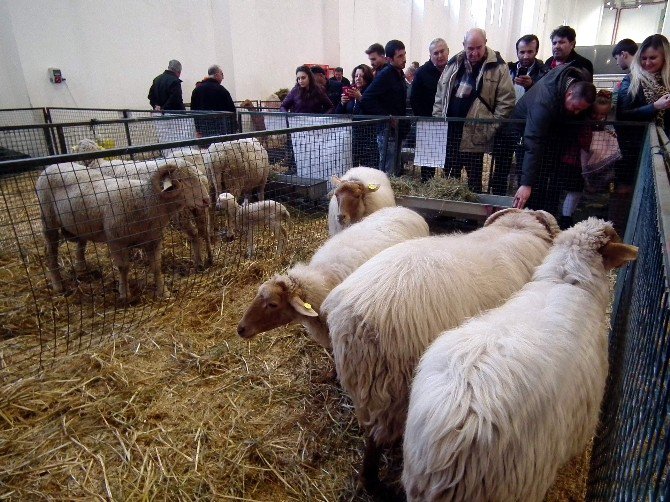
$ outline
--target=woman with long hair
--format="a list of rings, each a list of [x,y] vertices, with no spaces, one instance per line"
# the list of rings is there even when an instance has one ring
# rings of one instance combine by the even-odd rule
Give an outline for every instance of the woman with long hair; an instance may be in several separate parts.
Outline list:
[[[280,111],[300,113],[328,113],[333,110],[333,105],[322,88],[316,84],[313,74],[307,66],[302,65],[296,68],[296,84],[283,101],[280,108]]]
[[[372,72],[372,68],[364,64],[360,64],[353,69],[352,74],[352,81],[354,85],[345,89],[341,96],[341,100],[335,110],[335,114],[361,114],[359,105],[362,98],[362,94],[372,81],[374,77]]]
[[[652,121],[668,133],[670,124],[670,117],[666,111],[670,106],[670,44],[665,36],[658,34],[645,38],[634,57],[631,67],[631,73],[624,78],[618,94],[617,115],[617,120]]]

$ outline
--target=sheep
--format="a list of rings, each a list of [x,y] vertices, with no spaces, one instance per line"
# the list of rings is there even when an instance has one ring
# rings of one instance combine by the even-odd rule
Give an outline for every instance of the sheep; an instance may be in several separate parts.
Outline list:
[[[281,275],[277,275],[262,284],[239,324],[237,329],[239,336],[249,339],[258,334],[291,323],[300,323],[306,328],[308,335],[323,347],[330,349],[331,345],[324,319],[319,314],[322,301],[331,290],[368,259],[384,249],[403,241],[428,235],[428,225],[420,215],[407,208],[394,207],[381,209],[362,221],[349,227],[324,243],[314,255],[308,264],[299,263]]]
[[[383,207],[390,207],[396,205],[394,194],[387,175],[383,172],[377,169],[366,167],[356,167],[349,170],[340,178],[333,176],[332,180],[336,187],[329,204],[328,219],[329,235],[334,235],[353,223],[357,222]]]
[[[101,151],[102,149],[93,139],[85,138],[79,141],[79,142],[73,149],[75,153],[88,153],[92,152]],[[99,159],[88,159],[86,160],[82,160],[81,163],[86,166],[90,166],[94,162]]]
[[[235,233],[239,233],[244,236],[247,243],[247,255],[250,259],[254,253],[254,244],[253,239],[254,235],[267,226],[273,233],[277,242],[277,252],[281,255],[288,238],[288,233],[286,227],[291,216],[285,206],[278,202],[269,200],[243,205],[239,205],[231,193],[221,193],[217,202],[217,209],[224,210],[227,216],[229,229],[233,227]]]
[[[222,193],[224,184],[227,190],[235,196],[236,200],[243,196],[246,200],[250,201],[253,189],[258,189],[258,200],[263,202],[265,187],[269,174],[270,166],[267,152],[256,138],[247,138],[238,140],[211,144],[208,149],[209,160],[208,167],[216,196]]]
[[[42,230],[46,245],[47,275],[55,292],[61,293],[64,289],[58,263],[58,249],[61,235],[68,240],[77,242],[75,269],[77,273],[86,273],[85,248],[88,241],[107,243],[113,263],[119,271],[119,297],[122,302],[129,303],[132,299],[127,285],[131,247],[141,247],[146,251],[154,277],[157,297],[164,296],[164,286],[161,268],[162,231],[169,221],[170,216],[182,209],[189,199],[203,207],[208,205],[209,201],[200,179],[189,170],[175,163],[169,163],[161,167],[146,180],[127,179],[108,177],[97,170],[74,164],[57,164],[49,166],[40,174],[36,183],[36,190],[41,212]]]
[[[200,271],[206,266],[211,266],[213,262],[212,237],[212,225],[208,207],[204,207],[199,200],[187,199],[185,207],[180,212],[173,215],[171,219],[175,227],[186,235],[191,245],[194,257],[194,266]],[[177,156],[174,160],[162,159],[139,161],[123,161],[119,160],[99,162],[90,166],[97,167],[104,176],[118,178],[147,179],[162,166],[168,163],[174,163],[180,167],[190,170],[193,177],[198,177],[206,194],[209,190],[207,179],[201,170],[183,158]],[[205,250],[207,257],[203,264],[201,240],[205,242]]]
[[[404,443],[404,469],[402,477],[409,501],[432,501],[509,500],[542,501],[560,466],[573,456],[582,452],[595,432],[608,369],[606,309],[609,303],[608,271],[636,258],[637,247],[622,244],[610,223],[590,217],[558,236],[553,248],[534,274],[533,280],[502,306],[475,318],[455,329],[442,333],[421,358],[412,387]]]
[[[483,228],[471,233],[429,237],[397,245],[380,253],[359,268],[330,293],[323,303],[322,312],[327,318],[337,373],[342,386],[352,398],[359,423],[369,434],[360,477],[365,487],[372,493],[382,488],[378,476],[378,463],[382,446],[391,446],[401,438],[405,420],[411,379],[416,365],[424,350],[440,332],[457,326],[465,319],[482,311],[499,305],[530,280],[534,267],[541,263],[559,230],[555,218],[545,211],[523,211],[516,209],[507,209],[489,216]]]

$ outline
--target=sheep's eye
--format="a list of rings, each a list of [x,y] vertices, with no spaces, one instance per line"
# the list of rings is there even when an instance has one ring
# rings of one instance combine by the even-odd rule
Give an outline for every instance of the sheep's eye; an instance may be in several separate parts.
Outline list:
[[[268,304],[268,308],[275,309],[279,306],[278,305],[276,302],[269,302]]]

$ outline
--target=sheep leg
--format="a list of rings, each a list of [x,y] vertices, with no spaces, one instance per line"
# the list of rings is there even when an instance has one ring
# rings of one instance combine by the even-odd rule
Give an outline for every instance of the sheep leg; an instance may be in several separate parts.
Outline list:
[[[381,484],[379,477],[379,466],[382,450],[380,446],[378,446],[372,437],[368,436],[360,474],[360,481],[365,489],[369,494],[373,495],[379,491]]]
[[[207,259],[204,266],[208,267],[213,264],[213,255],[211,238],[212,234],[210,230],[211,222],[210,216],[207,208],[199,210],[200,214],[196,215],[196,225],[199,236],[203,238],[205,243],[205,250],[207,255]]]
[[[249,228],[245,229],[245,233],[247,244],[247,256],[248,258],[252,258],[254,254],[253,229],[252,225]]]
[[[288,233],[284,225],[280,223],[279,228],[280,235],[278,239],[278,254],[281,256],[288,241]]]
[[[154,276],[155,290],[155,298],[161,298],[165,296],[164,279],[162,273],[162,239],[158,239],[158,240],[150,242],[145,245],[145,249],[149,260],[149,266]]]
[[[47,275],[51,283],[53,290],[57,293],[63,293],[63,288],[62,277],[60,272],[60,268],[58,264],[59,236],[59,230],[57,229],[43,230],[46,247]]]
[[[74,268],[77,275],[83,275],[87,273],[88,269],[85,257],[85,253],[87,241],[82,239],[78,239],[77,244],[75,256]]]
[[[112,262],[119,272],[119,283],[118,288],[120,301],[125,304],[129,304],[132,300],[130,293],[128,280],[130,264],[130,249],[123,247],[113,247],[110,243],[110,253]]]

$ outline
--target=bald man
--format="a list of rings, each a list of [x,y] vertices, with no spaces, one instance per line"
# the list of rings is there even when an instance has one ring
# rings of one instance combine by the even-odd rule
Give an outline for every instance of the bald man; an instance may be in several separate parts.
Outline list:
[[[487,46],[486,34],[483,30],[474,28],[465,33],[463,44],[464,50],[449,60],[439,79],[433,109],[433,116],[443,118],[490,119],[506,119],[511,115],[515,104],[515,91],[506,63],[497,52]],[[445,172],[448,176],[459,177],[463,166],[467,171],[469,188],[476,193],[484,192],[482,185],[483,154],[492,151],[494,135],[499,124],[488,124],[477,122],[454,122],[449,123],[448,133],[447,156],[445,164]]]

